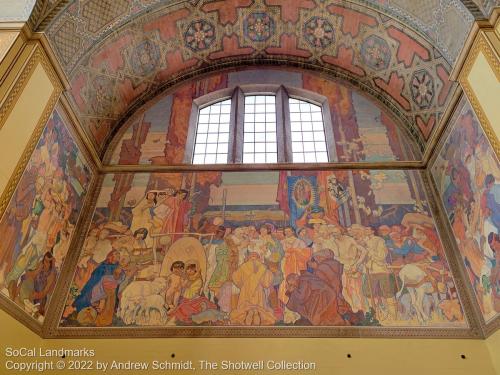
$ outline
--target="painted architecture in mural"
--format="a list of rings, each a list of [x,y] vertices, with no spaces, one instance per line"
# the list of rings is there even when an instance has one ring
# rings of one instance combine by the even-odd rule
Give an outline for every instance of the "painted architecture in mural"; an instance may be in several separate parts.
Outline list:
[[[489,321],[500,314],[500,239],[499,235],[500,223],[500,164],[469,103],[465,99],[455,115],[452,129],[431,170],[439,191],[458,246],[485,320]]]
[[[0,242],[0,292],[15,302],[35,318],[42,320],[68,250],[92,175],[90,170],[82,154],[65,125],[60,114],[54,110],[32,155],[12,197],[0,221],[0,231],[4,239]]]
[[[60,324],[67,327],[168,326],[358,326],[467,327],[455,285],[427,200],[419,173],[405,170],[369,171],[346,171],[327,171],[214,172],[106,174],[83,247]]]
[[[159,98],[132,117],[124,127],[125,131],[120,138],[109,161],[113,164],[175,164],[183,162],[190,120],[193,104],[194,99],[218,90],[252,84],[284,85],[285,87],[304,89],[328,98],[328,105],[332,121],[337,160],[331,161],[350,162],[379,162],[399,160],[417,160],[419,155],[414,146],[408,139],[408,135],[397,126],[389,114],[357,91],[340,83],[312,73],[304,73],[292,70],[288,71],[268,69],[253,69],[213,75],[209,78],[186,84]]]

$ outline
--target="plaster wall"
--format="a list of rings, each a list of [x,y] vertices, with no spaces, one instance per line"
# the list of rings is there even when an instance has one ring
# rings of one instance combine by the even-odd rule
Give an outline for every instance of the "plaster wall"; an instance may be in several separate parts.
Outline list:
[[[500,349],[499,351],[500,345],[500,331],[498,331],[492,335],[486,340],[486,344],[488,349],[490,353],[491,360],[493,367],[497,374],[500,374]]]
[[[171,354],[175,354],[175,361],[191,360],[198,369],[190,374],[216,374],[221,372],[215,371],[203,371],[199,369],[198,361],[204,359],[216,362],[227,360],[239,361],[272,360],[283,360],[316,362],[316,370],[308,372],[315,375],[350,375],[366,373],[374,375],[382,374],[387,375],[404,373],[408,375],[434,374],[467,375],[471,374],[492,375],[498,374],[498,357],[495,362],[496,371],[491,358],[498,344],[499,335],[492,337],[493,341],[487,342],[478,340],[429,339],[422,340],[408,339],[313,339],[296,338],[292,339],[119,339],[77,339],[43,340],[4,312],[0,310],[0,322],[3,338],[8,336],[9,340],[2,340],[0,358],[2,365],[6,360],[5,347],[29,347],[78,349],[83,347],[96,350],[94,360],[105,361],[141,361],[166,360],[173,361]],[[250,373],[277,374],[276,370]],[[99,374],[103,371],[89,371],[85,374]],[[142,371],[141,374],[158,373],[158,371]],[[461,359],[463,353],[467,358]],[[347,354],[351,354],[351,358],[347,358]],[[242,371],[238,374],[249,373]]]

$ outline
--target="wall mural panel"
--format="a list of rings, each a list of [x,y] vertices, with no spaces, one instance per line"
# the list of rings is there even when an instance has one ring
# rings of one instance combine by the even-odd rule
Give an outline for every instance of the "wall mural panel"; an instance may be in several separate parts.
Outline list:
[[[266,69],[247,69],[212,75],[208,78],[184,84],[173,91],[169,91],[162,95],[152,104],[148,104],[128,121],[124,126],[127,130],[122,135],[109,159],[110,164],[174,164],[183,162],[189,119],[194,99],[217,90],[251,84],[269,84],[283,85],[287,87],[305,89],[328,98],[338,159],[331,161],[354,162],[378,162],[400,160],[418,160],[420,156],[405,132],[395,123],[387,112],[359,92],[335,81],[316,74],[306,73],[291,69],[284,70]]]
[[[69,291],[60,326],[65,327],[189,326],[363,326],[386,327],[467,327],[453,278],[433,219],[430,214],[422,180],[418,172],[399,170],[377,171],[329,171],[214,172],[111,174],[105,176],[92,219]]]
[[[4,239],[0,242],[0,292],[12,300],[35,318],[42,321],[67,253],[92,175],[88,165],[57,110],[54,110],[48,122],[12,197],[0,221],[0,231]]]
[[[500,239],[499,235],[500,221],[500,164],[469,102],[464,98],[452,121],[453,127],[432,168],[432,173],[435,180],[467,271],[485,320],[490,321],[500,314]]]

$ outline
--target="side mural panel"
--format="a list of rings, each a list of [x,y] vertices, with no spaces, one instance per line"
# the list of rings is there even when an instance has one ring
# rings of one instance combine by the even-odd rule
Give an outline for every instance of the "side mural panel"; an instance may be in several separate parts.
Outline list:
[[[332,161],[353,162],[363,161],[372,162],[417,160],[418,156],[411,144],[388,114],[372,101],[357,92],[339,83],[318,75],[291,70],[286,72],[269,69],[253,69],[216,74],[208,78],[180,86],[175,91],[166,93],[132,117],[125,126],[126,130],[121,136],[110,158],[110,164],[175,164],[183,162],[188,126],[194,99],[218,90],[244,85],[259,84],[272,84],[303,89],[322,95],[327,98],[331,114],[336,151],[339,159]]]
[[[432,173],[440,194],[458,246],[485,320],[489,321],[500,314],[500,239],[499,235],[500,221],[500,166],[499,161],[487,139],[469,102],[464,99],[461,103],[452,120],[453,127],[432,168]]]
[[[12,300],[35,318],[42,321],[66,255],[84,200],[92,175],[90,170],[82,154],[65,125],[60,114],[55,109],[48,122],[12,197],[0,221],[0,231],[3,239],[0,243],[0,283],[1,293]]]
[[[467,327],[452,275],[433,219],[429,212],[426,195],[418,171],[321,171],[215,172],[114,174],[105,177],[73,280],[70,286],[61,325],[65,327],[168,326],[218,325],[223,326],[360,326]],[[117,190],[116,185],[129,187]]]

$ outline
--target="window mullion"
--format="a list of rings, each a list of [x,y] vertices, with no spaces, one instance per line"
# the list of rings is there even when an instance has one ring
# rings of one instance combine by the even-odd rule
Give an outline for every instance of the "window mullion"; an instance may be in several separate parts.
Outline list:
[[[333,162],[338,161],[336,150],[336,146],[335,139],[333,132],[333,126],[330,112],[328,102],[325,100],[322,105],[322,114],[324,126],[325,135],[326,139],[326,145],[328,150],[328,154],[329,162]]]
[[[237,121],[237,117],[239,109],[238,102],[238,87],[233,92],[231,99],[231,111],[230,118],[229,135],[229,139],[228,152],[229,150],[228,159],[228,163],[234,163],[236,158],[237,158],[236,145]]]
[[[233,97],[233,101],[234,115],[232,118],[232,124],[233,134],[230,136],[234,143],[232,148],[233,154],[232,160],[236,163],[242,163],[243,159],[243,138],[244,108],[245,108],[244,101],[244,93],[238,86],[234,92]]]
[[[184,156],[184,163],[191,164],[193,159],[194,148],[196,135],[197,127],[199,112],[199,105],[193,104],[190,115],[186,146]]]
[[[288,130],[289,126],[288,105],[288,95],[286,91],[282,85],[278,90],[276,94],[276,122],[277,132],[278,162],[281,163],[291,161],[291,143],[289,144],[290,135]]]

